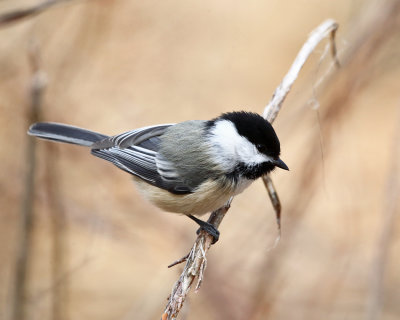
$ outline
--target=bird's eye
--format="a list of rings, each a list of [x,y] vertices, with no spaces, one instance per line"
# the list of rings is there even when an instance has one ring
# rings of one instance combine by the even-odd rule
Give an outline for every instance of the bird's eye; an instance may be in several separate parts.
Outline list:
[[[265,145],[261,144],[257,144],[256,147],[259,152],[264,153],[265,153],[267,148],[266,147]]]

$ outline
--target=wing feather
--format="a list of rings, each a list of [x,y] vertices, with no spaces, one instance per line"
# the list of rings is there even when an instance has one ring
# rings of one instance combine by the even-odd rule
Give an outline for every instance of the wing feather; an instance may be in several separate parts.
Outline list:
[[[92,149],[104,149],[113,147],[117,146],[120,148],[126,148],[130,146],[139,145],[149,139],[162,135],[168,127],[174,124],[164,124],[162,125],[150,126],[133,130],[117,135],[106,138],[100,141],[93,144]]]
[[[163,157],[158,153],[161,140],[160,137],[172,124],[161,125],[142,128],[130,131],[114,136],[106,138],[93,144],[91,152],[96,156],[112,163],[121,169],[131,174],[136,176],[153,185],[176,194],[184,194],[191,193],[193,190],[185,184],[177,172],[172,163]]]

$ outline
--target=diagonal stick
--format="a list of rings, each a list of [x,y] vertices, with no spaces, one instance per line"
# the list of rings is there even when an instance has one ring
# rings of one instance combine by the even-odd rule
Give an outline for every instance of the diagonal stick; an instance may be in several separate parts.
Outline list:
[[[162,320],[171,320],[176,319],[184,304],[186,298],[195,279],[199,279],[195,290],[198,290],[204,277],[205,266],[207,262],[206,255],[210,247],[213,240],[212,236],[201,230],[189,254],[183,271],[173,288],[162,316]],[[336,57],[335,36],[338,25],[334,20],[329,19],[324,22],[312,32],[298,54],[289,71],[275,91],[273,96],[269,104],[265,108],[263,116],[271,123],[274,121],[280,110],[283,102],[290,90],[300,71],[307,59],[314,50],[317,45],[328,35],[330,35],[333,56],[336,66],[340,66]],[[215,227],[219,226],[230,206],[231,200],[225,206],[213,212],[207,222],[212,223]],[[267,178],[271,182],[272,188],[269,192],[271,199],[277,195],[271,180]],[[277,203],[273,203],[275,210],[280,206],[279,199]],[[278,217],[278,211],[276,211]]]

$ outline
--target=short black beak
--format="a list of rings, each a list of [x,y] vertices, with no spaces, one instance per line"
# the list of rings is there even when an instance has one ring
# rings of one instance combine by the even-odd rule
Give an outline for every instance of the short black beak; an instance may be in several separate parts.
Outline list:
[[[285,170],[289,170],[288,166],[280,159],[279,158],[274,162],[275,166],[276,166],[280,168]]]

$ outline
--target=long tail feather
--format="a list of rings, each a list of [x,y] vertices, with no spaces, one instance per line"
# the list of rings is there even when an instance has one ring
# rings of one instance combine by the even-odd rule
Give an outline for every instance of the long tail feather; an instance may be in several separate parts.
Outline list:
[[[28,131],[28,134],[34,136],[45,139],[50,140],[67,143],[90,147],[92,144],[108,137],[108,136],[95,132],[73,126],[58,123],[44,122],[36,123],[31,126]]]

